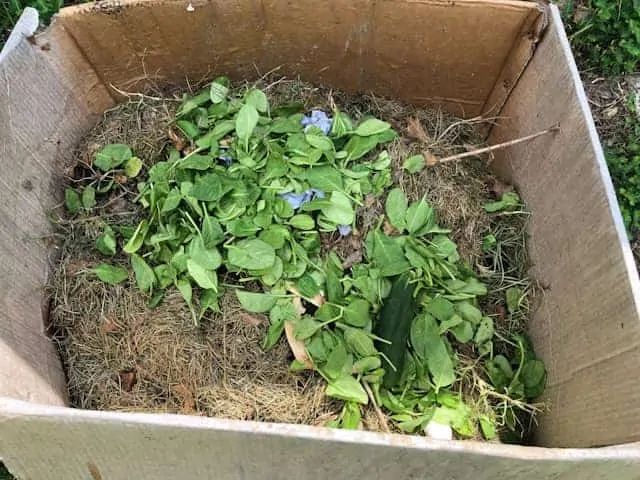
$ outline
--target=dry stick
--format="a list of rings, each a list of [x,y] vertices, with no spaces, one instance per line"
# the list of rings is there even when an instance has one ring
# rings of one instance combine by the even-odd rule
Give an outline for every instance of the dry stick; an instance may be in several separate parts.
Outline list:
[[[367,382],[363,382],[364,387],[370,399],[374,409],[380,423],[380,425],[384,432],[391,433],[386,418],[380,409],[377,404],[373,393]]]
[[[505,148],[534,139],[541,136],[561,130],[558,124],[554,126],[539,132],[520,138],[494,145],[458,154],[443,158],[437,160],[437,164],[450,162],[474,156]]]

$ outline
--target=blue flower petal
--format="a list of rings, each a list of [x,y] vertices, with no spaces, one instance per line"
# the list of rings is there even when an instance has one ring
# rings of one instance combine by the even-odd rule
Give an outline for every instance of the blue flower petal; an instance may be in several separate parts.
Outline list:
[[[332,123],[332,118],[330,117],[324,112],[320,110],[312,110],[311,115],[307,116],[303,116],[301,123],[306,129],[310,126],[315,126],[321,129],[326,136],[331,129]]]
[[[304,203],[305,195],[304,193],[300,194],[293,193],[292,191],[288,193],[281,193],[280,196],[283,199],[288,202],[293,209],[298,209]]]
[[[338,230],[340,234],[340,235],[344,237],[349,235],[352,231],[352,229],[350,225],[338,225]]]

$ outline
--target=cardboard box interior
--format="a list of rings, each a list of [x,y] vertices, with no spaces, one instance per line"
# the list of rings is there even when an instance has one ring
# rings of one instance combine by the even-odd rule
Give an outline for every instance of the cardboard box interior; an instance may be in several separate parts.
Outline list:
[[[99,462],[104,478],[125,478],[132,464],[140,468],[141,478],[170,478],[171,470],[158,469],[172,459],[183,467],[175,476],[188,479],[217,466],[221,478],[256,478],[273,459],[293,461],[282,472],[307,478],[351,478],[349,473],[367,471],[367,458],[397,460],[405,455],[408,463],[385,467],[374,478],[393,475],[405,478],[427,466],[445,476],[491,478],[508,469],[500,478],[544,478],[535,472],[556,478],[585,478],[616,471],[619,478],[632,478],[640,469],[640,446],[630,446],[583,451],[543,449],[460,442],[440,443],[421,438],[186,417],[92,412],[66,409],[66,382],[55,348],[44,333],[43,287],[54,251],[42,239],[51,233],[46,210],[60,200],[59,174],[82,134],[119,98],[112,86],[124,91],[141,92],[147,84],[177,84],[225,73],[236,79],[253,78],[278,66],[282,74],[351,91],[369,91],[418,104],[437,106],[466,117],[500,114],[499,124],[488,133],[489,144],[519,137],[559,124],[560,132],[498,153],[494,165],[498,173],[518,186],[533,214],[529,233],[534,275],[546,292],[530,326],[536,348],[547,364],[549,412],[541,417],[536,442],[544,447],[586,447],[616,445],[640,440],[640,325],[638,311],[640,284],[597,136],[557,9],[516,1],[437,0],[217,1],[137,0],[121,4],[105,2],[63,9],[45,33],[20,43],[0,64],[1,199],[0,228],[0,397],[0,456],[27,478],[85,478]],[[332,446],[353,453],[358,471],[344,459],[328,466],[320,453],[330,454]],[[73,451],[74,461],[64,465],[65,447]],[[309,476],[308,465],[316,465],[319,472]],[[131,462],[114,465],[122,454]],[[242,452],[250,445],[259,455]],[[286,454],[288,447],[298,455],[293,459]],[[464,452],[464,464],[455,459]]]

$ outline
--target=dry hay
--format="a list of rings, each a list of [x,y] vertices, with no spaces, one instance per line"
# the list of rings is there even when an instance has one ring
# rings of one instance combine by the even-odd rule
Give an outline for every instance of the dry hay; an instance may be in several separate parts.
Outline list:
[[[323,396],[323,379],[309,372],[294,374],[288,371],[292,356],[284,340],[268,353],[260,347],[269,322],[262,316],[243,312],[232,293],[224,296],[219,314],[206,314],[197,328],[179,293],[171,291],[158,309],[147,309],[148,298],[133,286],[108,286],[87,271],[103,260],[92,248],[105,223],[135,225],[140,214],[130,194],[108,200],[106,207],[98,207],[99,215],[71,220],[59,217],[59,260],[50,283],[52,329],[67,373],[71,404],[76,407],[109,410],[171,412],[239,419],[319,425],[336,418],[342,405]],[[394,180],[413,201],[425,195],[434,207],[441,225],[451,229],[461,254],[494,290],[483,305],[490,311],[503,302],[504,289],[517,284],[528,290],[523,217],[488,217],[481,205],[495,198],[494,186],[502,187],[489,172],[485,157],[423,169],[422,173],[411,175],[400,167],[409,154],[426,152],[441,156],[463,152],[481,143],[475,132],[475,121],[461,121],[440,111],[422,109],[367,95],[354,96],[315,87],[297,80],[262,80],[261,87],[265,89],[272,102],[303,101],[306,108],[329,109],[334,103],[356,118],[369,113],[390,122],[401,136],[387,147],[392,158]],[[168,132],[177,104],[176,97],[162,99],[138,95],[109,111],[80,144],[68,173],[70,182],[82,175],[97,149],[108,143],[127,143],[148,166],[160,158],[169,141]],[[350,238],[342,239],[336,235],[326,238],[325,245],[356,262],[362,250],[362,241],[368,230],[376,225],[383,212],[384,199],[368,199],[358,213],[358,228]],[[484,234],[503,228],[504,259],[497,263],[484,257],[480,247]],[[364,412],[364,426],[371,430],[386,429],[372,408]],[[501,331],[523,330],[527,314],[514,325],[496,323]],[[113,262],[127,264],[126,258],[117,256]]]

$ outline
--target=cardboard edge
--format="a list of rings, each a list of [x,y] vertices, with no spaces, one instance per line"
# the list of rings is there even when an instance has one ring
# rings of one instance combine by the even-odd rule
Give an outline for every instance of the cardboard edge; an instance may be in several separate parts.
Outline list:
[[[556,30],[563,51],[572,76],[576,93],[589,133],[589,137],[596,159],[608,201],[609,210],[613,220],[627,270],[628,278],[633,295],[636,311],[640,312],[640,278],[616,195],[600,139],[595,124],[584,87],[562,20],[559,8],[554,4],[549,4],[550,16],[550,27]]]
[[[549,7],[541,4],[534,4],[535,8],[522,24],[520,31],[497,79],[481,110],[481,117],[486,118],[499,115],[535,53],[537,45],[549,24]],[[491,135],[492,123],[487,123],[482,132],[486,139]]]
[[[38,420],[82,424],[119,424],[123,426],[146,425],[170,428],[200,429],[264,435],[275,438],[282,437],[351,443],[375,446],[399,447],[427,451],[446,451],[523,460],[535,460],[579,462],[601,460],[640,461],[640,443],[600,448],[571,449],[532,447],[466,440],[458,441],[441,441],[419,436],[335,429],[303,425],[246,421],[172,414],[131,413],[85,410],[36,404],[7,398],[0,397],[0,426],[5,422]]]

